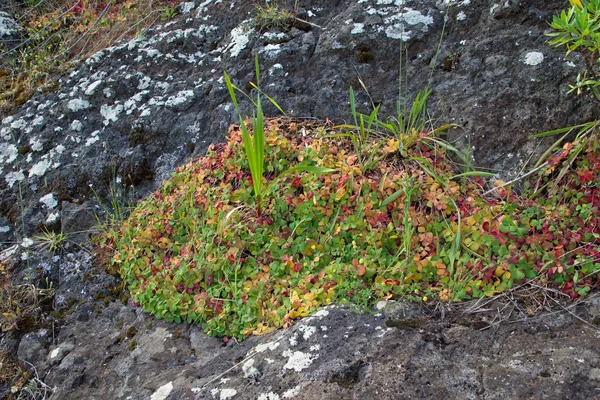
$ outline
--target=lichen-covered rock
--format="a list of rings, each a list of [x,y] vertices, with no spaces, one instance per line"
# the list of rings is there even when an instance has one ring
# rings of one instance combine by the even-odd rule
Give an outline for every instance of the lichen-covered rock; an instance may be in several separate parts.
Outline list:
[[[598,332],[567,313],[514,324],[493,324],[497,311],[465,316],[456,312],[433,318],[430,312],[417,306],[393,302],[382,306],[378,314],[357,314],[345,308],[329,307],[285,330],[270,335],[248,338],[243,344],[206,337],[196,326],[167,324],[137,310],[130,310],[114,303],[94,317],[94,329],[88,328],[89,323],[69,321],[59,334],[58,343],[77,339],[77,344],[50,372],[46,382],[57,387],[52,399],[77,399],[93,393],[112,398],[146,399],[151,398],[178,399],[220,398],[243,399],[402,399],[447,397],[452,398],[496,399],[513,398],[581,399],[594,397],[600,383],[597,370],[600,360],[597,349]],[[578,311],[582,317],[598,308],[591,306]],[[132,326],[136,326],[135,337],[128,336]]]
[[[23,27],[19,25],[17,21],[9,14],[3,11],[0,11],[0,39],[1,51],[4,52],[11,50],[20,45],[23,35]]]

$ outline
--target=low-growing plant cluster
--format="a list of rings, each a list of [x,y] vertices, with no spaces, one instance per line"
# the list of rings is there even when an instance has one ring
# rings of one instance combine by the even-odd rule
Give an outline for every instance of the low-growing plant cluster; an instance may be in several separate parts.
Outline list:
[[[445,154],[447,149],[440,140],[422,140],[433,136],[430,132],[417,132],[410,146],[401,146],[398,137],[381,138],[363,144],[362,153],[375,152],[379,162],[365,169],[346,131],[312,122],[302,123],[287,119],[265,120],[265,183],[269,189],[262,195],[262,213],[256,213],[252,180],[239,127],[231,127],[226,144],[211,147],[206,157],[178,169],[159,191],[139,205],[120,230],[111,232],[109,241],[116,251],[113,258],[129,288],[134,302],[161,319],[201,324],[210,335],[241,337],[273,331],[332,302],[349,302],[365,307],[380,299],[460,301],[499,294],[526,283],[552,288],[566,297],[579,297],[598,285],[600,266],[600,232],[600,152],[597,145],[598,129],[593,125],[586,146],[567,144],[547,156],[549,160],[531,178],[528,191],[538,193],[531,200],[504,187],[485,197],[481,178],[467,179],[457,174]],[[327,174],[297,173],[274,179],[280,172],[299,165],[332,168],[335,172]],[[558,179],[560,173],[560,184],[551,188],[544,183]],[[575,158],[570,158],[575,147],[578,153]]]
[[[84,58],[122,39],[135,36],[160,19],[171,18],[175,15],[176,2],[172,0],[129,0],[116,2],[108,0],[42,0],[40,1],[26,1],[20,5],[14,1],[8,1],[8,6],[15,18],[24,29],[23,41],[15,46],[6,46],[0,50],[0,109],[8,111],[23,104],[38,90],[52,90],[56,76],[72,66],[71,62]]]

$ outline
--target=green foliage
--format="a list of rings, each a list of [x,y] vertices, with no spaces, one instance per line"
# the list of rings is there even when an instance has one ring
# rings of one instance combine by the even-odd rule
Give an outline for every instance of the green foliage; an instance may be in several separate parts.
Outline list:
[[[45,229],[43,233],[35,237],[37,242],[36,246],[47,250],[54,253],[61,249],[64,245],[67,238],[67,235],[62,232],[56,232]]]
[[[381,146],[376,152],[377,166],[366,172],[356,164],[355,146],[339,130],[314,123],[299,124],[288,119],[265,119],[264,179],[273,187],[263,197],[263,213],[258,215],[246,206],[254,197],[254,187],[245,152],[242,130],[232,127],[226,144],[211,147],[206,157],[181,168],[153,196],[141,203],[110,242],[116,251],[114,258],[135,302],[159,318],[200,324],[210,335],[242,337],[280,329],[332,302],[348,302],[364,308],[383,298],[458,301],[499,294],[531,281],[574,298],[598,286],[600,266],[600,236],[595,228],[600,222],[600,153],[593,140],[579,151],[574,162],[563,156],[558,164],[571,163],[559,186],[537,201],[518,197],[506,188],[497,189],[496,198],[481,198],[483,184],[477,175],[463,182],[446,159],[447,148],[422,141],[408,147],[404,158],[396,146]],[[296,171],[276,180],[272,177],[299,164],[335,168],[334,174],[320,175]],[[539,171],[540,175],[532,177],[531,186],[539,179],[553,179],[558,168]],[[597,130],[588,135],[598,137]]]
[[[253,20],[255,25],[259,31],[274,29],[286,29],[293,21],[294,15],[289,11],[285,9],[285,7],[281,6],[277,0],[272,0],[270,1],[265,1],[264,5],[256,4],[256,13]]]
[[[583,56],[587,65],[587,70],[582,74],[578,74],[576,83],[570,86],[570,93],[575,91],[579,95],[585,89],[590,89],[594,94],[596,98],[600,100],[600,93],[597,88],[600,84],[600,67],[598,63],[598,57],[600,49],[600,0],[570,0],[571,6],[570,10],[563,10],[558,16],[554,16],[551,26],[555,31],[546,35],[554,38],[548,43],[555,46],[563,46],[567,48],[566,57],[573,51],[579,51]]]
[[[264,160],[265,144],[265,134],[264,117],[262,109],[261,98],[262,91],[258,89],[260,85],[260,75],[258,55],[255,56],[255,70],[257,82],[254,86],[257,90],[257,100],[252,102],[256,107],[256,113],[253,119],[253,136],[251,137],[240,111],[235,92],[238,88],[233,85],[226,71],[224,75],[229,93],[239,118],[247,161],[252,176],[252,180],[257,208],[257,213],[260,218],[261,212],[261,201],[264,194],[263,185]],[[316,166],[299,165],[279,173],[282,176],[294,172],[299,172],[306,171],[316,173],[325,173],[332,172],[335,170]],[[279,109],[281,109],[274,100],[267,96],[272,103]]]
[[[163,11],[161,15],[161,21],[164,21],[172,19],[177,15],[177,13],[174,7],[172,7],[166,6]]]

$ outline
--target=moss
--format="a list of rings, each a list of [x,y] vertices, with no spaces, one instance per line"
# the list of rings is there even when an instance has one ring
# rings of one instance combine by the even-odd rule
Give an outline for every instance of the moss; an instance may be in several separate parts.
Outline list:
[[[174,338],[185,338],[185,335],[182,329],[178,327],[174,329],[173,328],[172,333]]]
[[[153,327],[152,323],[150,322],[149,321],[146,325],[146,329],[149,330],[151,330]]]
[[[361,51],[359,54],[357,59],[359,63],[370,63],[374,58],[374,54],[370,51]]]
[[[129,338],[133,338],[137,333],[138,331],[136,327],[132,325],[132,326],[129,327],[127,331],[127,335]]]
[[[460,54],[453,53],[445,57],[442,62],[443,62],[442,69],[447,72],[451,72],[455,71],[459,63],[460,59]]]
[[[30,152],[31,150],[31,146],[29,145],[20,146],[18,150],[21,155],[24,155]]]
[[[135,350],[137,346],[137,343],[135,339],[131,340],[131,341],[128,346],[128,350],[131,351]]]
[[[189,153],[193,153],[195,149],[195,144],[193,142],[189,141],[188,141],[186,145],[187,149]]]
[[[117,328],[120,329],[122,329],[124,325],[124,319],[122,318],[120,318],[117,324]]]

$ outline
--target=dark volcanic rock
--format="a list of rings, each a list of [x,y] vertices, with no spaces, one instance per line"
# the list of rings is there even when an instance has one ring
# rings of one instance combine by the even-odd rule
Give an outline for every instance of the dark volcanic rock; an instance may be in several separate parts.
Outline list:
[[[377,314],[357,314],[343,308],[329,307],[286,330],[262,337],[252,337],[240,344],[207,337],[195,326],[167,324],[143,313],[114,303],[94,317],[94,330],[89,329],[86,322],[71,321],[58,337],[59,343],[76,339],[78,344],[48,374],[47,383],[57,387],[52,399],[108,398],[153,399],[373,399],[424,399],[435,398],[510,399],[533,398],[558,399],[593,399],[600,388],[600,356],[597,350],[598,332],[567,314],[512,325],[503,324],[483,330],[462,324],[463,315],[452,313],[441,319],[416,306],[397,303],[390,303]],[[423,325],[405,329],[391,328],[389,321],[422,319]],[[138,328],[134,337],[127,336],[131,326]],[[465,317],[472,322],[482,319],[481,315]],[[498,316],[491,311],[483,319]],[[590,310],[600,311],[595,305]]]

